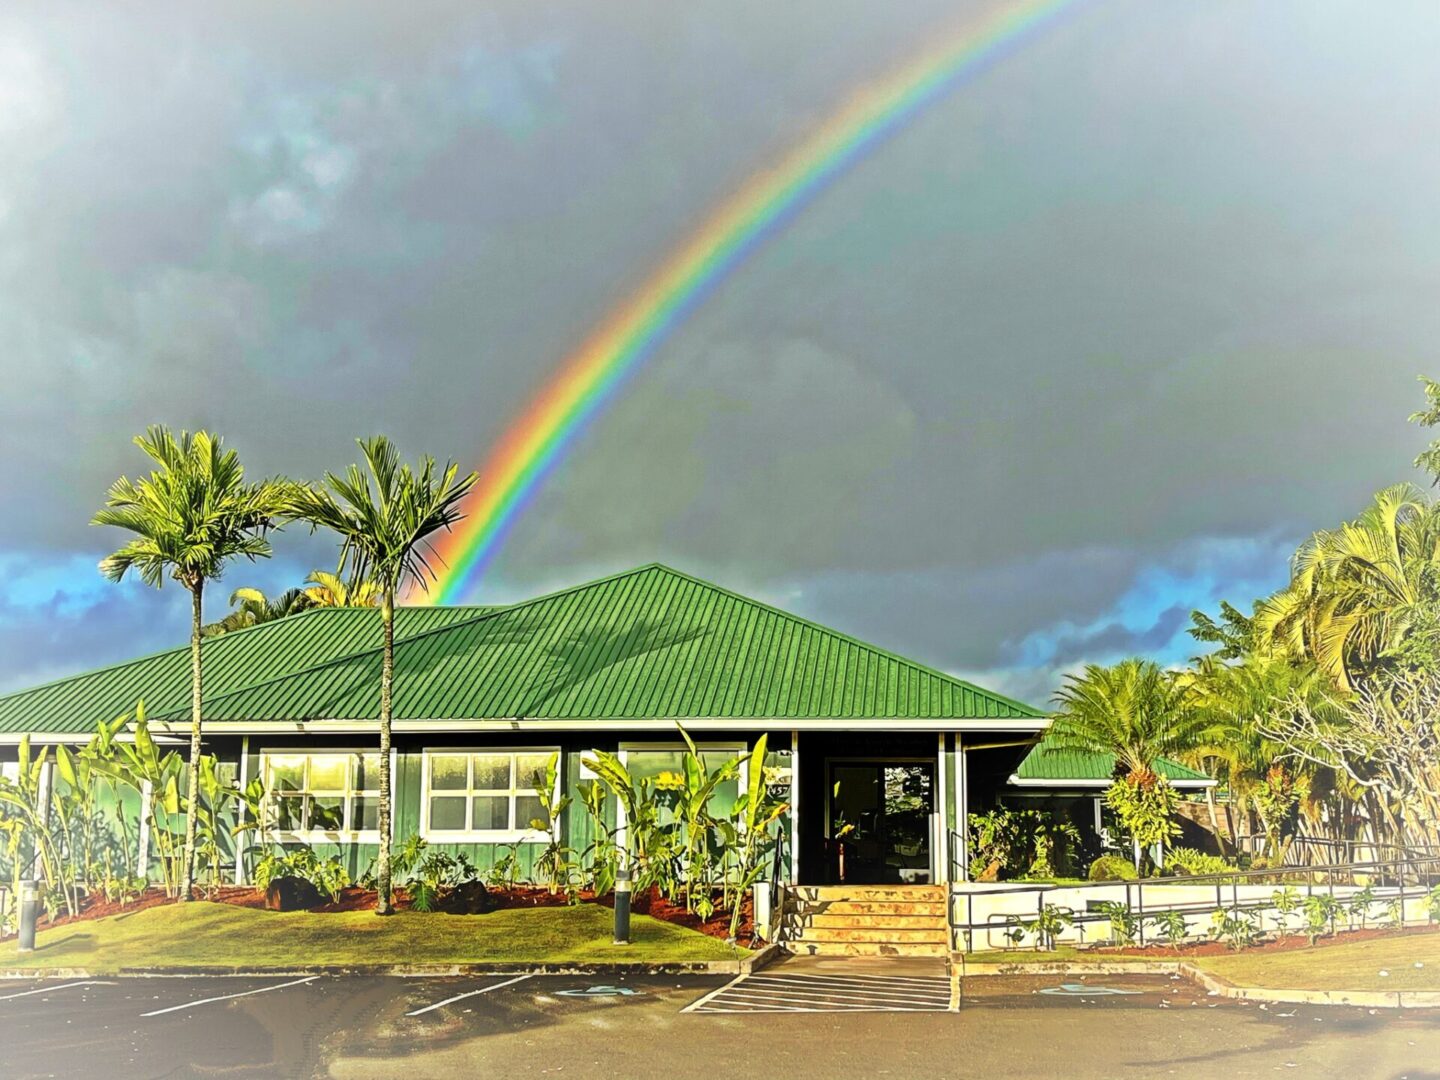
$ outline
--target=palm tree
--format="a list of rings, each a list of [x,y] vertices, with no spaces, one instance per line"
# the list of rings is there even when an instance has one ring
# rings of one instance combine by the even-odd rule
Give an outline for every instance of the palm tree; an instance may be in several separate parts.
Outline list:
[[[1295,658],[1311,661],[1345,691],[1387,662],[1394,651],[1417,633],[1433,639],[1436,607],[1440,602],[1440,508],[1412,484],[1399,484],[1378,492],[1372,504],[1355,521],[1315,533],[1295,554],[1290,585],[1258,606],[1255,625],[1260,642]]]
[[[1114,756],[1116,773],[1146,782],[1154,776],[1156,761],[1163,756],[1177,756],[1198,744],[1204,730],[1204,718],[1189,706],[1187,689],[1154,662],[1131,657],[1109,667],[1087,665],[1082,675],[1068,675],[1064,686],[1054,697],[1059,706],[1046,740],[1051,752],[1105,753]]]
[[[1328,681],[1309,662],[1299,663],[1273,653],[1251,652],[1235,663],[1221,663],[1218,653],[1197,660],[1193,669],[1181,674],[1180,681],[1189,689],[1192,706],[1205,719],[1205,728],[1198,743],[1180,757],[1223,782],[1231,798],[1244,813],[1258,813],[1273,857],[1281,857],[1282,822],[1268,819],[1256,795],[1282,782],[1301,781],[1308,792],[1315,777],[1315,769],[1287,759],[1286,748],[1264,734],[1265,727],[1277,714],[1301,701],[1319,708],[1328,700]],[[1213,788],[1206,792],[1214,814]],[[1232,822],[1231,835],[1238,835]]]
[[[322,486],[294,486],[288,500],[286,516],[335,532],[341,539],[340,565],[349,569],[352,580],[373,580],[379,588],[382,631],[382,663],[379,708],[380,779],[379,792],[379,850],[376,862],[377,914],[391,914],[390,848],[391,790],[390,754],[394,660],[394,608],[397,589],[410,582],[426,589],[436,575],[427,558],[430,537],[464,518],[459,505],[476,482],[476,473],[457,479],[457,466],[451,462],[438,471],[432,457],[423,458],[417,470],[399,463],[398,454],[387,438],[380,436],[358,442],[369,473],[352,464],[343,477],[327,472]]]
[[[232,631],[266,623],[303,612],[312,606],[305,592],[297,588],[289,589],[273,600],[268,598],[258,589],[246,587],[235,590],[230,599],[230,604],[234,610],[220,620],[202,627],[202,635],[206,637],[216,637]]]
[[[311,586],[303,591],[312,607],[375,607],[380,599],[380,589],[374,581],[355,579],[347,582],[338,574],[315,570],[305,580]]]
[[[223,449],[223,440],[204,431],[174,433],[157,424],[133,441],[159,467],[136,481],[122,476],[109,488],[105,507],[93,517],[92,524],[118,527],[135,534],[131,540],[100,563],[100,572],[117,583],[133,568],[145,583],[159,589],[169,575],[190,592],[192,601],[191,652],[192,707],[187,789],[192,801],[198,797],[201,748],[202,685],[202,601],[206,581],[221,578],[226,564],[237,556],[254,560],[271,556],[271,549],[266,534],[283,505],[281,482],[247,483],[236,451]],[[191,899],[195,851],[196,814],[187,813],[181,900]]]

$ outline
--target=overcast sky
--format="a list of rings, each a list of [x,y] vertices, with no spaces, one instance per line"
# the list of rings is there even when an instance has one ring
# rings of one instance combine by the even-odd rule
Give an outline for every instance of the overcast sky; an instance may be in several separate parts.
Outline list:
[[[1072,17],[941,102],[825,193],[682,326],[587,433],[532,505],[475,600],[504,601],[657,558],[1042,705],[1074,666],[1140,652],[1170,662],[1189,656],[1188,612],[1277,588],[1298,539],[1356,513],[1376,488],[1403,478],[1424,435],[1403,420],[1419,403],[1418,372],[1440,373],[1440,7],[1425,2],[1081,0]],[[385,431],[411,456],[427,452],[472,466],[576,343],[729,191],[803,138],[859,85],[905,64],[979,1],[733,0],[399,4],[90,5],[12,0],[0,15],[0,688],[13,688],[183,641],[189,610],[180,591],[106,584],[94,564],[121,539],[86,524],[115,476],[144,467],[128,438],[152,422],[222,431],[256,474],[311,475],[352,461],[354,436]],[[334,559],[330,545],[289,533],[267,566],[236,566],[209,599],[215,618],[236,585],[281,589]]]

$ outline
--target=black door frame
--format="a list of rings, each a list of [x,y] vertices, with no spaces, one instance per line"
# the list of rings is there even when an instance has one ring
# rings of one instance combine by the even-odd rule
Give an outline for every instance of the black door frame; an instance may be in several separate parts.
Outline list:
[[[932,826],[938,809],[940,770],[942,764],[936,756],[912,755],[825,755],[824,760],[824,801],[821,836],[827,845],[833,839],[830,834],[832,826],[831,803],[834,783],[833,770],[835,765],[874,765],[881,768],[888,765],[919,765],[929,767],[931,781],[930,804],[928,816]],[[940,869],[937,863],[934,827],[927,829],[924,840],[929,867],[930,883],[938,882]]]

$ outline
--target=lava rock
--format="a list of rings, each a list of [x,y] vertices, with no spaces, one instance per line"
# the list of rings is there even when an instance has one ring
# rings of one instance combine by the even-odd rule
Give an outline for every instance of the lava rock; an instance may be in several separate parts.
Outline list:
[[[267,887],[265,895],[265,909],[275,911],[288,911],[307,910],[323,903],[324,899],[315,885],[305,879],[287,876],[272,879]]]
[[[491,895],[482,882],[476,881],[468,881],[447,890],[437,902],[436,907],[440,910],[450,914],[484,914],[494,910],[498,906],[495,898]]]

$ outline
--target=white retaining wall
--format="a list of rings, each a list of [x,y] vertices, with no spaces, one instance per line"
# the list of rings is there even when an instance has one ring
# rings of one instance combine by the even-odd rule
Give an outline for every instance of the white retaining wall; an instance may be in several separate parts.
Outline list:
[[[1060,943],[1094,943],[1111,941],[1110,921],[1097,911],[1087,911],[1087,905],[1127,901],[1127,887],[1132,911],[1138,917],[1141,913],[1142,891],[1134,882],[1076,887],[1025,888],[1003,883],[954,883],[951,888],[952,922],[985,924],[985,929],[975,929],[969,947],[975,951],[1017,947],[1006,935],[1010,916],[1034,921],[1042,904],[1054,905],[1078,915],[1091,914],[1098,920],[1069,926],[1055,938]],[[1168,909],[1183,909],[1192,939],[1212,936],[1212,913],[1219,907],[1228,910],[1238,901],[1244,913],[1251,914],[1262,931],[1303,932],[1304,916],[1298,909],[1283,917],[1269,901],[1281,886],[1252,884],[1220,885],[1218,905],[1215,884],[1166,884],[1160,879],[1143,883],[1144,941],[1159,941],[1159,931],[1149,922],[1152,915]],[[1424,923],[1429,916],[1423,891],[1413,886],[1406,890],[1403,916],[1406,923]],[[1387,904],[1400,893],[1398,889],[1375,887],[1366,925],[1373,925],[1388,919]],[[1335,885],[1332,895],[1347,908],[1358,887]],[[1348,909],[1336,917],[1336,925],[1344,929],[1351,924]],[[1301,899],[1308,895],[1304,883],[1291,883]],[[1033,948],[1036,940],[1027,934],[1018,947]],[[1314,885],[1314,894],[1331,893],[1330,886]],[[959,947],[966,948],[963,930]]]

